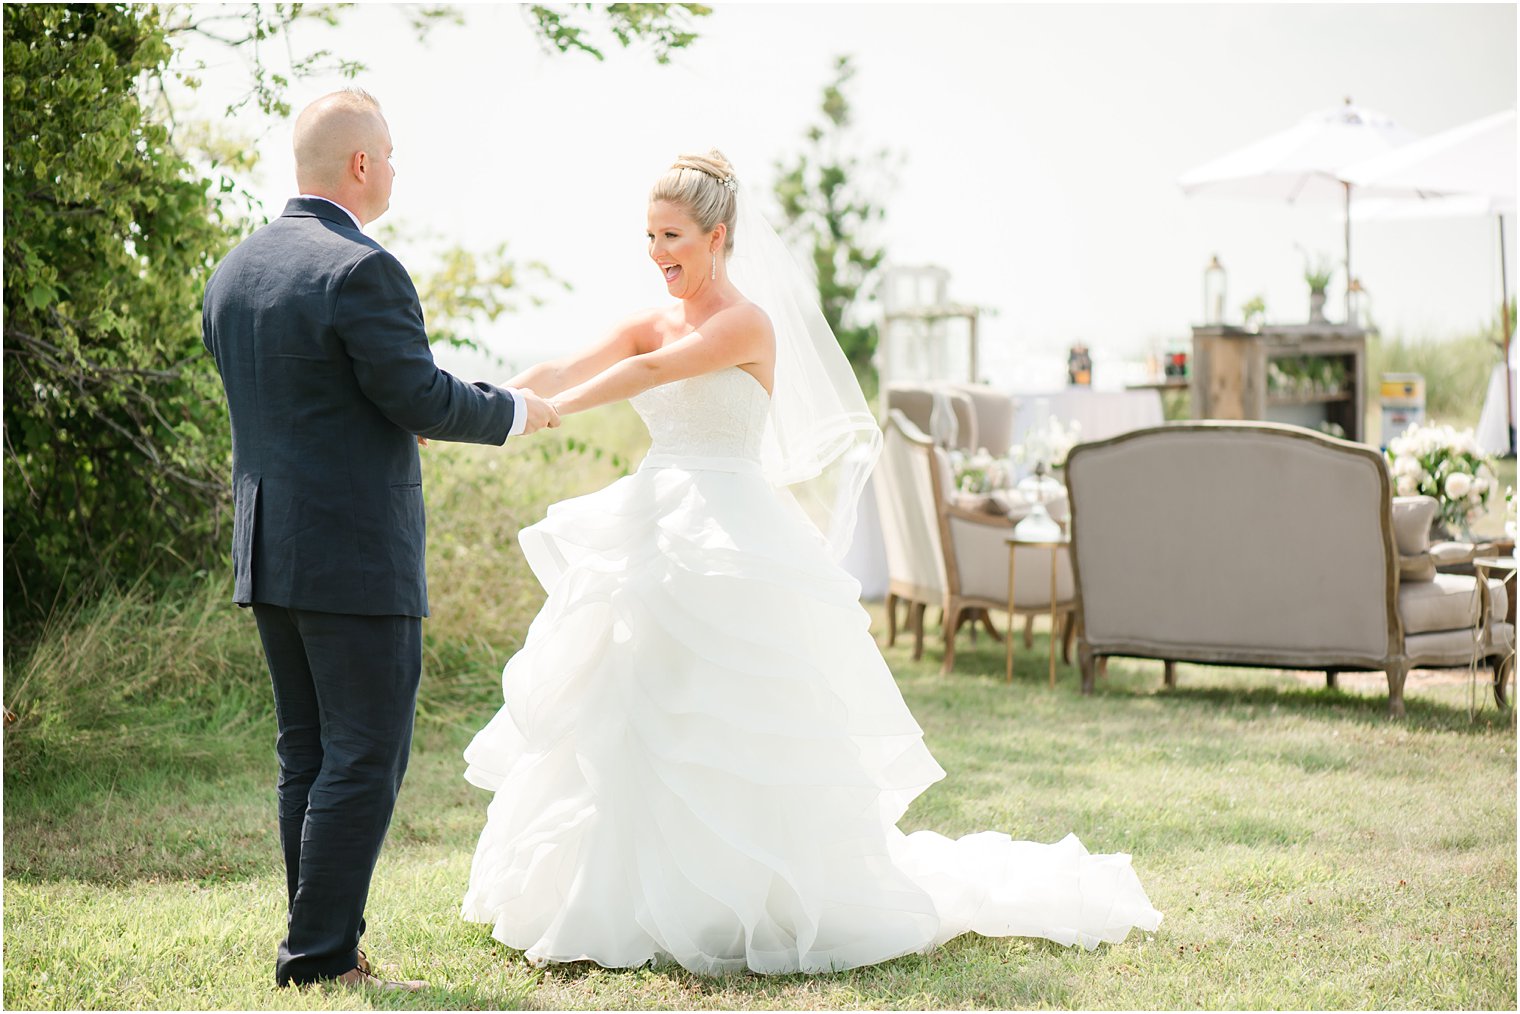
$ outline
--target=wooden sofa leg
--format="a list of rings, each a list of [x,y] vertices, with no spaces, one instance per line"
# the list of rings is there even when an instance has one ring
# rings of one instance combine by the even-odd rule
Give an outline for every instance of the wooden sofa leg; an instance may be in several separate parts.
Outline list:
[[[945,641],[945,648],[942,669],[942,675],[949,675],[953,670],[955,651],[955,643],[965,609],[957,603],[946,607],[941,611],[945,619],[943,626]]]
[[[1087,640],[1083,639],[1078,642],[1078,659],[1081,682],[1081,694],[1089,695],[1093,692],[1095,679],[1095,660],[1093,651]]]
[[[1075,629],[1075,616],[1074,612],[1068,612],[1065,616],[1062,638],[1062,653],[1063,665],[1071,666],[1071,650]]]
[[[1168,659],[1164,661],[1164,686],[1170,689],[1175,689],[1177,684],[1176,675],[1176,664],[1175,660]]]
[[[979,621],[984,627],[992,639],[997,643],[1001,644],[1003,641],[1003,636],[997,627],[987,609],[982,609],[977,612],[979,612]]]
[[[1404,691],[1405,681],[1410,668],[1409,662],[1405,659],[1400,659],[1391,662],[1385,667],[1387,675],[1389,690],[1389,717],[1399,718],[1405,716]]]
[[[1033,646],[1032,634],[1033,618],[1032,613],[1026,614],[1024,623],[1023,634],[1024,648],[1029,651]]]
[[[911,603],[909,611],[910,621],[914,636],[914,645],[912,657],[914,661],[922,660],[924,641],[924,616],[926,609],[926,605],[922,603]]]
[[[887,647],[894,647],[897,634],[897,614],[898,598],[896,594],[888,592],[886,601],[887,623]]]
[[[1338,689],[1338,680],[1339,670],[1335,669],[1325,669],[1326,687],[1332,689]]]

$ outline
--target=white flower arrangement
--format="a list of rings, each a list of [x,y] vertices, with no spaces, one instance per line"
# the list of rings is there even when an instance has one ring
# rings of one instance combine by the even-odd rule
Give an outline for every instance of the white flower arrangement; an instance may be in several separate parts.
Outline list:
[[[1457,431],[1451,426],[1412,426],[1390,442],[1385,454],[1399,496],[1428,495],[1439,501],[1441,519],[1451,526],[1464,530],[1482,512],[1496,486],[1497,477],[1490,462],[1479,449],[1472,429]]]
[[[1030,464],[1036,472],[1063,467],[1070,451],[1080,440],[1080,422],[1075,420],[1068,424],[1063,424],[1060,419],[1052,415],[1044,426],[1034,426],[1026,433],[1024,443],[1013,450],[1014,460]]]
[[[1008,487],[1010,475],[1007,460],[993,457],[985,448],[978,448],[975,454],[968,456],[960,452],[952,452],[951,461],[956,487],[960,492],[970,494],[986,494]]]

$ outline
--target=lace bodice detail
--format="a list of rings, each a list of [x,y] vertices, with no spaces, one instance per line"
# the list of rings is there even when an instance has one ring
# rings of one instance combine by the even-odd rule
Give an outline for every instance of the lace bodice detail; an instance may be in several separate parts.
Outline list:
[[[651,388],[630,400],[652,436],[650,453],[689,456],[735,457],[759,461],[762,440],[770,404],[769,394],[753,376],[737,366]]]

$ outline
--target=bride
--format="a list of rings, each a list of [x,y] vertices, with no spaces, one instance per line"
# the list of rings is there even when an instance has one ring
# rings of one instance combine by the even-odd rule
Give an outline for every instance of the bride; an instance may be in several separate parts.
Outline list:
[[[1091,948],[1161,923],[1124,854],[1090,855],[1074,836],[1043,845],[988,831],[953,840],[927,830],[904,835],[895,825],[913,799],[942,776],[875,645],[856,582],[834,562],[848,543],[857,497],[880,447],[879,430],[802,274],[739,187],[730,164],[717,151],[680,158],[652,189],[648,212],[649,253],[676,302],[623,321],[606,341],[576,356],[531,368],[508,382],[550,399],[562,416],[629,398],[651,433],[652,447],[636,472],[596,492],[555,504],[518,538],[548,598],[503,674],[505,704],[466,750],[467,780],[494,793],[472,865],[462,916],[492,925],[494,936],[536,963],[590,960],[614,968],[673,960],[695,972],[826,972],[926,951],[961,933],[1034,936]]]

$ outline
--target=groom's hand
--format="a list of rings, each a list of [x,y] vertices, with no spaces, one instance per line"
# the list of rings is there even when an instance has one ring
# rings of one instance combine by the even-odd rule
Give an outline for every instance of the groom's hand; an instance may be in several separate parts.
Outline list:
[[[529,434],[543,428],[554,428],[560,426],[560,417],[552,405],[530,390],[520,389],[523,399],[523,407],[527,413],[527,419],[523,433]]]

